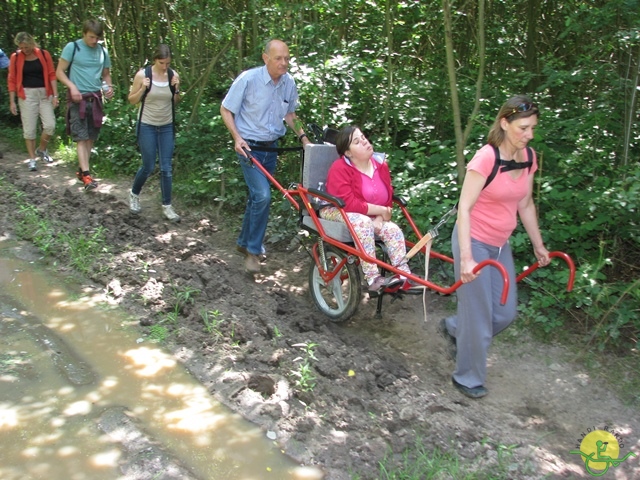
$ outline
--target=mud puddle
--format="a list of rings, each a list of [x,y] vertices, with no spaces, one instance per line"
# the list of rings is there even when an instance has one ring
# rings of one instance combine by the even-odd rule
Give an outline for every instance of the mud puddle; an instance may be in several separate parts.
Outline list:
[[[33,265],[33,254],[25,247],[9,241],[0,241],[0,479],[45,478],[49,480],[178,478],[221,479],[277,479],[320,478],[319,473],[298,466],[280,451],[270,438],[271,432],[262,431],[214,400],[203,386],[194,380],[176,360],[147,338],[140,337],[135,326],[140,319],[127,319],[114,309],[105,307],[103,293],[93,286],[85,286],[81,292],[72,295],[59,279]]]

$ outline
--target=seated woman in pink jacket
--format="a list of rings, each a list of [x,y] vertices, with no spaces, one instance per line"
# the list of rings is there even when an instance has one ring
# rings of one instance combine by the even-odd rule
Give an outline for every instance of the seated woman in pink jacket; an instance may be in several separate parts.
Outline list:
[[[345,211],[367,255],[375,258],[375,236],[382,240],[386,246],[391,264],[410,274],[409,266],[405,263],[399,266],[406,254],[405,239],[400,227],[391,221],[393,189],[388,165],[382,160],[373,157],[373,147],[357,126],[347,126],[339,131],[336,141],[336,148],[340,157],[330,167],[326,184],[328,193],[342,199],[345,203]],[[375,263],[361,261],[362,267],[370,292],[378,292],[385,288],[398,285],[403,282],[402,289],[408,289],[413,285],[402,276],[382,277]],[[322,218],[333,221],[344,221],[338,209],[334,207],[325,207],[319,212]]]

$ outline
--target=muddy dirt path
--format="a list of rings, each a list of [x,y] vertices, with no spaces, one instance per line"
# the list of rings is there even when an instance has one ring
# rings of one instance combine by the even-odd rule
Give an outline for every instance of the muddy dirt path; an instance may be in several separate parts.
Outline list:
[[[92,282],[108,290],[114,302],[139,319],[143,334],[158,334],[158,325],[168,329],[168,347],[218,399],[263,428],[275,432],[283,449],[303,464],[322,467],[328,479],[379,478],[378,463],[388,454],[401,464],[401,453],[419,438],[429,446],[458,454],[464,462],[463,472],[517,479],[560,478],[589,478],[580,455],[570,453],[590,427],[615,429],[620,435],[621,455],[631,450],[640,456],[640,414],[617,399],[604,381],[591,378],[586,370],[575,364],[569,352],[560,346],[540,344],[514,328],[498,338],[491,350],[488,385],[489,396],[476,402],[463,396],[450,385],[453,362],[447,357],[444,341],[436,334],[435,323],[451,310],[454,299],[428,293],[426,322],[420,297],[410,297],[392,304],[385,300],[382,318],[375,318],[375,305],[364,300],[355,316],[345,324],[330,324],[313,306],[305,288],[309,259],[302,248],[272,246],[261,274],[252,279],[242,272],[242,258],[235,253],[234,233],[204,213],[182,207],[178,198],[174,207],[183,217],[181,224],[170,224],[161,217],[157,178],[152,176],[142,196],[142,215],[129,214],[126,198],[131,179],[102,180],[99,190],[85,194],[73,176],[73,167],[55,163],[29,173],[23,158],[0,144],[5,156],[0,162],[0,234],[11,234],[21,220],[19,202],[32,204],[57,232],[79,231],[89,235],[101,226],[109,253],[88,276]],[[640,462],[635,458],[620,464],[602,478],[640,479]],[[308,393],[297,387],[295,374],[307,358],[316,386]],[[53,252],[60,270],[67,260],[64,249]],[[190,297],[176,308],[177,298]],[[208,314],[209,332],[203,319]]]

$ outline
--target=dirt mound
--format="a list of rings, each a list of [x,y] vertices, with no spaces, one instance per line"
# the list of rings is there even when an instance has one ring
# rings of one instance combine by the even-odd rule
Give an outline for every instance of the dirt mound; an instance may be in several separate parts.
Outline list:
[[[156,176],[150,179],[141,197],[143,213],[130,215],[126,199],[131,180],[101,181],[99,190],[85,193],[73,176],[73,167],[55,163],[30,173],[21,157],[5,150],[0,165],[0,226],[3,232],[15,230],[23,220],[20,202],[35,205],[40,215],[59,233],[78,231],[89,237],[99,231],[108,252],[86,275],[105,288],[124,309],[140,318],[141,329],[148,335],[167,338],[170,349],[220,401],[275,434],[284,450],[302,463],[323,467],[329,479],[378,478],[378,463],[387,455],[402,463],[402,453],[419,439],[428,447],[452,452],[466,460],[463,470],[506,478],[546,478],[587,477],[581,457],[570,453],[587,428],[610,426],[623,434],[627,448],[639,450],[640,415],[621,404],[606,386],[594,381],[558,346],[538,344],[514,328],[498,339],[491,352],[487,398],[475,402],[460,395],[449,383],[454,364],[447,358],[445,341],[436,334],[435,322],[452,310],[454,299],[428,293],[426,321],[420,295],[392,303],[385,299],[382,318],[375,317],[375,304],[364,299],[356,315],[346,324],[333,324],[315,309],[307,293],[306,282],[310,258],[298,242],[271,248],[261,274],[253,277],[242,272],[242,257],[235,252],[234,233],[203,213],[181,207],[179,199],[174,204],[183,221],[176,225],[162,219]],[[614,469],[621,478],[640,478],[638,461],[627,461]],[[51,252],[63,263],[71,261],[63,248]]]

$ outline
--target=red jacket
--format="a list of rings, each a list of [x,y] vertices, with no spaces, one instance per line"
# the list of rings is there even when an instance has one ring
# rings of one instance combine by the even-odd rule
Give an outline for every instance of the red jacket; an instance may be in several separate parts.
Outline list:
[[[367,215],[368,205],[363,197],[362,190],[361,174],[343,155],[333,163],[329,170],[326,184],[328,193],[342,199],[345,203],[345,211],[358,213]],[[372,161],[376,162],[380,178],[386,186],[389,193],[388,199],[384,206],[392,206],[393,189],[391,183],[390,171],[387,163],[372,157]]]
[[[11,92],[16,92],[21,99],[26,99],[22,83],[23,79],[23,70],[25,59],[25,55],[19,50],[11,54],[8,78],[8,90]],[[53,65],[53,61],[48,51],[37,48],[34,48],[34,53],[40,61],[43,67],[44,83],[48,97],[54,95],[51,82],[56,80],[56,72]]]

